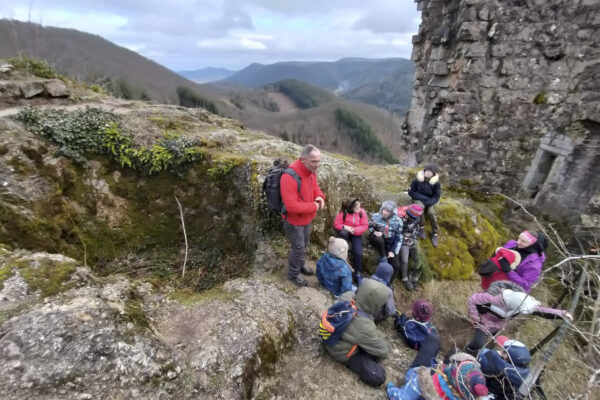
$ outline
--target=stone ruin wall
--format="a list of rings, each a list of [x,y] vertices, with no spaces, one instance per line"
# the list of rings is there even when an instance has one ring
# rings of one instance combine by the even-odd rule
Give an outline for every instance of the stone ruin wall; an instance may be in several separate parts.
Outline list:
[[[411,163],[435,161],[449,174],[452,185],[515,196],[538,210],[562,219],[590,226],[599,224],[600,201],[600,0],[414,0],[423,16],[419,31],[413,38],[413,58],[416,68],[411,108],[408,114],[405,135],[406,145],[416,157]]]

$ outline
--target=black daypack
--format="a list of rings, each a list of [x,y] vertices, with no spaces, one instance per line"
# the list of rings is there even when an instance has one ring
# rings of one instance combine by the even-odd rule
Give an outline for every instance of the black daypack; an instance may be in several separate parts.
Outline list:
[[[284,173],[289,175],[294,178],[297,184],[297,190],[302,199],[301,190],[301,184],[302,182],[300,176],[292,169],[288,167],[288,163],[286,160],[278,159],[274,161],[273,165],[269,170],[263,184],[263,191],[266,198],[267,205],[272,211],[283,214],[286,214],[285,206],[281,196],[281,178]]]

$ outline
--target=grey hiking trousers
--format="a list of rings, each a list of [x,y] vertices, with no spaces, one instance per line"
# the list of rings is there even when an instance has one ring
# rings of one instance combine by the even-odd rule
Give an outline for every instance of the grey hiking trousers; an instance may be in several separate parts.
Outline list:
[[[310,238],[311,224],[299,226],[300,225],[293,225],[285,221],[284,224],[286,235],[290,241],[291,245],[291,249],[288,258],[288,266],[287,277],[294,278],[299,274],[301,269],[305,267],[305,254]]]

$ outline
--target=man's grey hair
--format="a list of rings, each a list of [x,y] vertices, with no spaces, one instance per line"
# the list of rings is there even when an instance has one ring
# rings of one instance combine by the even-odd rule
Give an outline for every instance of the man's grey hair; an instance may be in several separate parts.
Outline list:
[[[311,153],[316,150],[318,150],[318,149],[315,145],[309,144],[303,148],[303,149],[301,153],[301,157],[305,158],[306,157]]]

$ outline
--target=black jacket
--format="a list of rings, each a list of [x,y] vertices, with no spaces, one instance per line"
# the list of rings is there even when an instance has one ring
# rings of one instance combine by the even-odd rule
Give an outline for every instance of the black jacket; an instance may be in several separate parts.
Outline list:
[[[409,196],[413,199],[420,201],[426,206],[433,206],[439,201],[441,194],[441,186],[439,182],[439,175],[437,174],[428,180],[425,180],[423,171],[419,171],[416,177],[412,182],[408,191]]]

